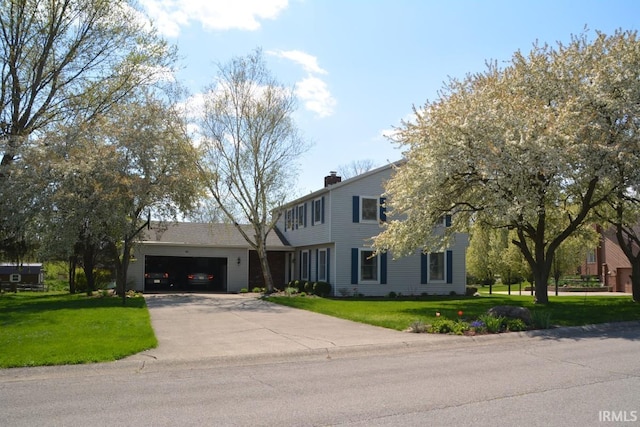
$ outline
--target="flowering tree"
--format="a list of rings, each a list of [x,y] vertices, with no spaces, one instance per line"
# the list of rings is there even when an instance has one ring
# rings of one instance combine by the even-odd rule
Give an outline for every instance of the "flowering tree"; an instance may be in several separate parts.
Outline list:
[[[157,81],[158,76],[164,74],[175,58],[175,49],[169,47],[145,21],[130,0],[70,0],[50,1],[28,0],[5,0],[0,6],[0,135],[0,200],[15,200],[19,184],[29,188],[29,183],[16,183],[18,171],[28,167],[23,160],[29,146],[45,141],[43,135],[61,122],[70,122],[80,115],[87,121],[107,111],[141,86]],[[7,203],[0,207],[0,244],[4,249],[23,246],[28,230],[23,230],[30,221],[30,212],[17,210],[33,204],[29,201],[21,204]]]
[[[535,283],[537,303],[548,303],[547,287],[554,254],[562,242],[590,219],[594,208],[604,203],[619,189],[620,181],[614,179],[614,161],[629,149],[630,130],[636,123],[640,85],[640,46],[635,32],[617,32],[611,36],[598,33],[593,41],[586,34],[576,37],[567,45],[560,44],[555,48],[536,45],[528,55],[517,52],[503,70],[491,63],[485,72],[471,75],[461,80],[452,79],[435,102],[428,103],[421,109],[414,109],[415,121],[403,123],[397,134],[397,142],[405,147],[407,163],[398,168],[386,187],[392,219],[374,242],[379,251],[391,250],[397,255],[404,255],[418,248],[436,250],[449,243],[456,231],[466,230],[472,219],[494,227],[514,230],[513,241],[531,268]],[[443,234],[432,234],[433,227],[447,214],[453,215],[453,225]]]

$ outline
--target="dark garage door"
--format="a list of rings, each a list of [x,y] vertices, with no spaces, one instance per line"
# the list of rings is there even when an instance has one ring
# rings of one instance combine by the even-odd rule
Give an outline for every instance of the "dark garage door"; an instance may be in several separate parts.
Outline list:
[[[145,291],[201,291],[224,292],[227,288],[227,258],[213,257],[182,257],[160,256],[145,256]],[[202,277],[207,278],[202,281]],[[211,280],[208,279],[213,276]]]

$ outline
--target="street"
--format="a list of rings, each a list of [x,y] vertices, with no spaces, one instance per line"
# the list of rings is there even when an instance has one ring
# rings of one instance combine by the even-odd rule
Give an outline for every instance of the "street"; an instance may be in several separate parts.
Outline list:
[[[640,425],[640,330],[634,327],[584,333],[571,337],[566,335],[493,337],[418,348],[373,351],[368,353],[338,354],[217,360],[187,363],[119,362],[109,364],[0,370],[0,426],[136,426],[257,425],[442,426],[549,426]]]

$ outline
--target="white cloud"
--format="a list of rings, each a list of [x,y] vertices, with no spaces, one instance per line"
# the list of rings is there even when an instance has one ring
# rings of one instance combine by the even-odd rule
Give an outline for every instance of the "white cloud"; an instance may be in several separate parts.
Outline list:
[[[267,54],[289,60],[302,67],[307,73],[307,77],[297,82],[295,86],[295,94],[303,103],[306,109],[315,113],[322,117],[327,117],[333,114],[336,101],[329,90],[327,83],[323,80],[317,77],[317,75],[325,75],[329,73],[319,65],[316,57],[305,52],[297,50],[279,51],[270,50]]]
[[[141,4],[155,23],[159,31],[166,36],[175,37],[179,35],[181,27],[190,25],[193,21],[199,23],[207,30],[223,30],[236,29],[253,31],[260,28],[260,20],[275,19],[288,5],[288,0],[236,0],[232,1],[226,0],[139,0]]]
[[[297,50],[292,50],[288,51],[268,51],[267,54],[283,58],[288,59],[302,66],[307,73],[322,74],[327,74],[327,71],[321,68],[318,64],[317,58],[316,57],[301,51]]]
[[[336,104],[336,100],[332,96],[325,82],[317,77],[310,76],[296,83],[295,94],[303,101],[305,108],[316,113],[321,117],[326,117],[332,115]]]

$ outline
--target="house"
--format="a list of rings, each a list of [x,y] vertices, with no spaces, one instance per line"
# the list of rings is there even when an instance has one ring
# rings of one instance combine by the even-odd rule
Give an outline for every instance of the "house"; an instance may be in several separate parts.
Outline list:
[[[276,287],[281,288],[293,280],[330,282],[334,296],[360,294],[370,296],[385,296],[391,292],[408,295],[465,293],[466,277],[465,253],[468,245],[467,234],[457,234],[454,240],[455,244],[443,252],[424,254],[418,249],[412,256],[396,259],[390,254],[374,255],[370,240],[381,232],[385,216],[384,184],[391,176],[397,164],[389,164],[344,181],[335,172],[327,176],[321,189],[285,204],[274,212],[279,218],[275,230],[269,234],[267,245],[269,262]],[[158,228],[152,227],[135,250],[135,262],[130,263],[129,279],[136,290],[197,289],[190,285],[188,277],[194,273],[202,273],[214,277],[202,290],[228,292],[234,292],[263,285],[261,271],[257,256],[233,225],[180,223]],[[444,218],[441,227],[449,226]]]
[[[455,244],[443,252],[424,254],[418,249],[413,255],[393,260],[392,254],[374,255],[370,239],[380,233],[386,217],[385,213],[384,184],[392,175],[396,163],[386,165],[344,181],[333,172],[325,178],[324,188],[288,203],[281,208],[281,216],[277,226],[292,249],[287,255],[286,278],[307,281],[328,281],[332,286],[332,293],[337,296],[359,294],[370,296],[384,296],[392,292],[405,295],[440,294],[464,294],[466,287],[466,273],[465,254],[469,239],[466,234],[455,235]],[[449,225],[445,219],[441,227]]]
[[[17,266],[14,264],[1,263],[0,266],[0,282],[2,285],[2,289],[17,289],[44,290],[44,270],[41,263],[24,263]]]
[[[599,246],[588,253],[585,261],[580,268],[580,274],[583,276],[597,276],[603,285],[610,288],[614,292],[632,292],[631,277],[631,264],[619,245],[615,233],[615,229],[611,228],[604,230],[599,227],[597,229],[600,234],[600,241]]]

